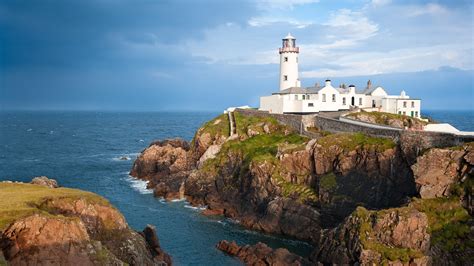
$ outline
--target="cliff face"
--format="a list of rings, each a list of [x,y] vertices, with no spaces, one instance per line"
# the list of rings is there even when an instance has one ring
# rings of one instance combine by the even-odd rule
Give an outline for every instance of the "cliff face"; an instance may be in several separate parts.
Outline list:
[[[473,144],[469,143],[463,146],[443,149],[435,148],[426,151],[424,155],[417,158],[417,162],[412,167],[417,189],[420,193],[420,198],[412,198],[409,206],[375,211],[368,211],[361,206],[336,228],[323,231],[316,249],[312,256],[313,261],[344,264],[358,262],[365,264],[377,264],[386,263],[390,264],[443,265],[468,265],[474,257],[474,234],[472,214],[473,170]]]
[[[152,242],[147,241],[146,234],[136,232],[129,228],[123,216],[104,199],[94,194],[82,191],[64,188],[50,188],[39,185],[2,182],[0,186],[0,201],[5,203],[0,205],[0,228],[1,232],[0,247],[7,262],[11,265],[38,265],[47,264],[70,265],[116,265],[125,263],[133,265],[171,265],[171,258]]]
[[[333,134],[317,140],[314,146],[313,158],[315,167],[315,172],[318,177],[321,207],[324,215],[325,224],[329,226],[341,221],[351,213],[359,205],[377,209],[398,206],[416,194],[412,173],[399,148],[389,139],[374,138],[365,136],[361,134]]]
[[[389,139],[371,137],[361,134],[328,134],[322,132],[313,139],[303,137],[270,117],[245,116],[235,112],[238,137],[229,137],[226,128],[227,116],[221,116],[207,123],[197,133],[191,145],[181,141],[180,145],[170,148],[157,160],[153,159],[147,162],[153,164],[168,157],[157,169],[144,178],[138,169],[131,172],[137,177],[147,179],[157,195],[167,198],[184,197],[193,205],[204,205],[208,207],[204,214],[221,214],[239,221],[244,226],[253,229],[290,236],[313,243],[316,248],[311,258],[313,262],[377,264],[381,263],[426,265],[443,258],[449,262],[463,263],[466,254],[471,254],[471,244],[462,245],[471,233],[468,225],[473,220],[455,197],[459,197],[466,207],[472,211],[472,145],[448,149],[430,149],[419,157],[428,144],[417,147],[418,138],[410,138],[413,142],[395,143]],[[140,168],[145,161],[149,148],[135,161],[134,168]],[[427,199],[432,197],[451,196],[447,199]],[[183,167],[175,167],[173,162],[182,162]],[[421,201],[413,200],[421,195]],[[439,243],[451,243],[447,246]]]
[[[134,165],[131,174],[143,179],[150,180],[149,186],[154,188],[155,195],[167,198],[186,197],[193,205],[206,205],[210,209],[205,213],[214,214],[222,214],[240,221],[245,226],[267,232],[283,234],[306,240],[318,241],[320,227],[331,226],[347,217],[359,203],[371,208],[378,208],[398,205],[416,192],[410,168],[400,155],[400,151],[392,141],[385,139],[373,138],[358,134],[335,134],[311,140],[296,134],[292,129],[282,125],[272,118],[245,116],[235,112],[238,138],[232,139],[225,135],[228,131],[227,116],[221,116],[209,122],[197,131],[194,141],[189,145],[183,141],[174,140],[154,143],[139,156]],[[175,146],[168,143],[180,143]],[[302,226],[295,227],[294,223]]]
[[[417,162],[412,167],[418,192],[419,191],[421,198],[433,198],[446,196],[450,196],[456,194],[463,197],[467,206],[471,213],[473,209],[472,199],[470,196],[472,193],[472,184],[470,182],[474,173],[473,165],[474,163],[474,142],[461,147],[445,148],[447,149],[434,148],[429,150],[423,155],[417,158]],[[463,186],[460,184],[466,184]]]

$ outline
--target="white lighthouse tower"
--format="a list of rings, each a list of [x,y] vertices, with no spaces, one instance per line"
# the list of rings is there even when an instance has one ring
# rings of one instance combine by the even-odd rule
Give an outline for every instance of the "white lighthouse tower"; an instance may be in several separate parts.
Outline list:
[[[298,61],[299,47],[296,47],[296,39],[289,33],[282,41],[282,48],[279,48],[280,58],[280,90],[284,90],[293,87],[300,87],[300,83],[298,73]]]

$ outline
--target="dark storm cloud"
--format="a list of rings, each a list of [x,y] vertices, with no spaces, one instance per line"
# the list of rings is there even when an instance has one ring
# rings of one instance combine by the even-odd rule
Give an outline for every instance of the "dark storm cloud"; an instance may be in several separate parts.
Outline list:
[[[0,2],[0,109],[8,108],[47,109],[159,109],[166,108],[169,103],[178,101],[176,95],[196,95],[193,79],[200,78],[193,75],[192,69],[204,69],[201,65],[205,66],[203,58],[193,56],[186,49],[184,44],[190,39],[199,41],[204,35],[205,30],[229,22],[242,25],[257,12],[255,7],[245,1],[220,1],[216,0],[196,1],[191,0],[123,1],[94,0],[68,1],[4,1]],[[193,105],[180,100],[173,109]]]
[[[203,29],[231,21],[235,23],[243,23],[255,11],[246,2],[226,1],[171,1],[87,1],[10,1],[0,4],[2,49],[3,55],[2,68],[24,66],[41,67],[50,66],[75,67],[103,61],[110,62],[124,57],[130,59],[126,52],[122,50],[121,41],[146,44],[157,42],[167,45],[173,45],[185,39],[201,38]],[[166,50],[159,54],[164,57],[173,55],[174,51]],[[178,62],[183,60],[174,60]]]

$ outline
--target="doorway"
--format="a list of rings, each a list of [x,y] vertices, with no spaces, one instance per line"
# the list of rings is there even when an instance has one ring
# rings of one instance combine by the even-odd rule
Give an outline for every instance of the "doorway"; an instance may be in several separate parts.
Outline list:
[[[355,97],[352,97],[351,100],[351,105],[354,106],[355,106]]]

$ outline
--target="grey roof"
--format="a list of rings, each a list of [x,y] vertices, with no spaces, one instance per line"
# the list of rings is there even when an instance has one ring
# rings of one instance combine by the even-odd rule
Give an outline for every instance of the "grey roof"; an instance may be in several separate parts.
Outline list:
[[[318,92],[310,88],[294,87],[290,87],[290,88],[273,93],[274,94],[314,94]]]
[[[325,87],[308,87],[304,88],[300,87],[290,87],[290,88],[276,92],[272,93],[273,95],[280,94],[280,95],[285,94],[317,94],[320,90],[324,88]],[[374,87],[362,89],[356,89],[356,94],[363,94],[367,95],[371,94],[374,90],[382,86],[376,86]],[[344,94],[349,92],[349,88],[346,88],[346,89],[338,87],[339,88],[335,88],[340,93]]]
[[[361,93],[368,95],[369,95],[378,88],[380,87],[381,88],[384,90],[386,90],[382,87],[380,86],[374,86],[370,88],[365,88]]]

